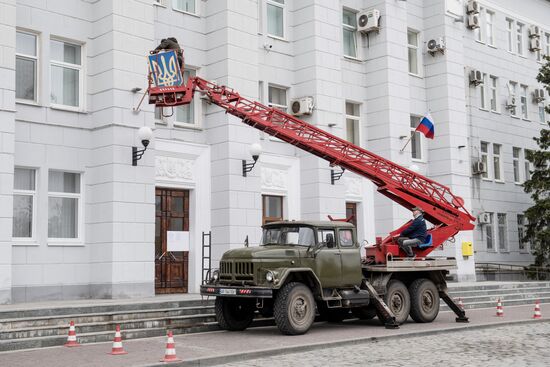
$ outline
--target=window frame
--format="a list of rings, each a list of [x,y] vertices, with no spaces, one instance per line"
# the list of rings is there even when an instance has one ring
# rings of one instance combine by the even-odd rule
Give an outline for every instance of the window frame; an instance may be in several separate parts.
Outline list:
[[[550,56],[550,32],[543,32],[544,42],[545,43],[544,50],[544,55],[546,56]]]
[[[510,95],[516,98],[516,105],[515,107],[510,109],[510,115],[515,118],[520,118],[520,116],[518,113],[519,107],[521,107],[517,104],[518,98],[518,82],[513,81],[509,80],[510,89],[513,93]]]
[[[357,15],[357,11],[352,9],[347,8],[343,7],[342,10],[342,40],[343,44],[342,51],[344,58],[347,58],[355,60],[359,60],[359,52],[357,32],[357,25],[354,26],[344,23],[343,18],[344,11],[354,15],[356,20]],[[344,39],[345,30],[352,32],[353,36],[354,46],[355,52],[355,56],[346,54]]]
[[[489,100],[488,106],[490,111],[493,112],[499,113],[500,111],[499,99],[498,90],[499,83],[498,80],[499,78],[493,75],[489,75],[488,78],[489,84],[488,82],[487,88],[488,86],[489,93],[487,93]],[[492,102],[494,96],[494,109],[493,106]]]
[[[488,74],[486,73],[482,73],[482,80],[483,82],[480,88],[479,87],[480,93],[480,107],[478,107],[482,110],[489,111],[489,108],[487,108],[488,104],[488,81],[487,83],[488,78]]]
[[[287,36],[286,27],[287,23],[286,6],[286,0],[283,0],[283,3],[280,3],[274,0],[266,0],[265,10],[266,18],[266,34],[268,37],[285,41],[287,40]],[[277,7],[282,8],[282,36],[280,36],[269,33],[269,24],[270,20],[269,18],[268,9],[270,5]]]
[[[518,147],[512,147],[512,155],[513,171],[514,183],[520,185],[522,184],[522,180],[521,169],[520,165],[522,149]],[[517,156],[516,154],[517,151]]]
[[[514,30],[515,20],[514,20],[510,18],[506,18],[507,27],[506,28],[508,45],[507,46],[507,51],[513,54],[515,53],[514,33],[515,31]]]
[[[425,146],[424,139],[424,135],[418,131],[416,129],[420,123],[422,116],[411,114],[410,117],[410,131],[411,137],[410,141],[411,145],[411,160],[414,162],[426,162]],[[416,139],[418,139],[420,158],[413,157],[413,151],[412,147]],[[413,118],[418,120],[415,127],[412,126]]]
[[[520,253],[529,253],[531,246],[531,245],[530,241],[523,242],[522,239],[525,235],[526,232],[525,217],[524,213],[517,213],[516,218],[517,222],[518,236],[518,248]]]
[[[522,23],[517,21],[515,22],[516,28],[515,33],[516,37],[516,41],[517,53],[520,56],[525,56],[525,37],[524,35],[526,26]]]
[[[484,141],[480,141],[480,160],[485,164],[487,168],[486,172],[481,174],[481,178],[484,180],[491,180],[491,174],[492,170],[489,166],[490,156],[491,143]],[[483,148],[484,144],[486,148],[486,150],[484,153]]]
[[[268,83],[267,86],[267,106],[275,108],[283,112],[288,113],[289,97],[289,90],[290,88],[276,84]],[[270,94],[269,92],[270,88],[278,89],[280,90],[284,90],[285,92],[285,101],[286,105],[281,105],[276,103],[272,103],[269,98]],[[284,142],[284,141],[276,137],[269,135],[269,140],[271,141],[280,142]]]
[[[30,190],[16,189],[14,184],[13,195],[28,196],[32,197],[32,209],[31,232],[31,237],[18,237],[14,236],[13,227],[12,228],[12,241],[16,244],[23,244],[36,243],[37,215],[37,201],[39,180],[38,169],[33,167],[16,166],[14,169],[21,169],[32,170],[34,174],[34,190]],[[15,178],[15,171],[14,173],[14,180]],[[13,212],[13,206],[12,209]]]
[[[503,158],[502,160],[503,154],[503,148],[502,144],[500,144],[492,143],[492,157],[493,171],[493,175],[494,181],[503,183],[504,181],[505,183],[503,168]],[[499,178],[497,178],[497,174],[496,159],[498,159],[498,170]],[[497,148],[498,146],[498,153],[499,154],[495,153],[495,148]]]
[[[420,46],[420,32],[413,29],[407,29],[407,40],[408,62],[408,70],[409,74],[415,76],[422,77],[421,69],[423,69],[423,65],[421,57],[420,49],[419,44]],[[411,71],[411,62],[409,50],[414,50],[416,61],[417,72],[415,73]],[[409,44],[409,33],[414,34],[416,39],[416,45]]]
[[[202,123],[201,98],[193,98],[191,104],[186,105],[182,106],[178,106],[174,108],[174,112],[172,118],[172,123],[173,127],[191,129],[202,130]],[[191,106],[192,103],[193,110],[192,119],[195,122],[191,123],[182,121],[178,121],[178,116],[177,109],[181,107],[185,108],[185,106]],[[185,79],[185,73],[189,71],[189,75],[187,78],[197,75],[198,69],[186,66],[182,76],[185,82],[189,79]],[[160,125],[167,119],[163,117],[161,120],[155,119]],[[161,116],[162,118],[162,111]]]
[[[345,101],[345,140],[357,146],[361,146],[361,103],[356,103],[352,101]],[[355,141],[349,140],[348,133],[348,120],[353,120],[353,126]],[[353,106],[354,112],[357,107],[357,115],[348,115],[347,110],[348,105]]]
[[[524,178],[523,182],[524,182],[531,179],[531,171],[533,167],[531,162],[527,159],[528,152],[530,151],[529,149],[525,149],[523,150],[524,168]]]
[[[529,108],[528,99],[529,89],[527,85],[522,84],[521,83],[519,87],[520,95],[520,115],[521,119],[525,120],[529,120],[529,119],[528,106]]]
[[[61,42],[80,47],[80,65],[53,60],[50,51],[49,69],[50,83],[49,94],[50,92],[49,105],[51,108],[77,112],[82,112],[85,110],[84,106],[86,105],[85,100],[84,86],[85,80],[84,76],[85,72],[85,67],[86,53],[85,44],[77,41],[55,36],[52,35],[49,40],[50,49],[51,51],[51,41]],[[73,106],[62,104],[52,102],[51,98],[52,88],[52,74],[53,66],[77,70],[79,74],[78,106]]]
[[[497,232],[498,252],[509,252],[509,248],[507,228],[507,217],[506,213],[497,213],[497,220],[496,222],[498,231]],[[501,223],[501,218],[503,218],[503,223]],[[501,233],[501,228],[502,230],[502,236]]]
[[[198,0],[193,0],[195,5],[195,13],[180,9],[175,5],[177,1],[178,0],[172,0],[172,10],[176,11],[177,12],[194,16],[199,16],[199,7]],[[162,6],[164,5],[160,4],[158,5]],[[164,0],[160,0],[163,2],[164,2]]]
[[[47,190],[48,207],[47,212],[48,216],[47,223],[47,236],[48,246],[84,246],[83,240],[84,236],[83,232],[84,228],[84,217],[83,219],[84,211],[84,195],[83,191],[84,185],[84,175],[82,172],[66,170],[52,169],[48,169],[48,183],[49,181],[49,174],[53,171],[58,172],[79,174],[79,193],[70,193],[50,191],[49,183]],[[50,237],[49,230],[49,200],[51,197],[58,198],[73,198],[77,199],[77,213],[78,217],[76,226],[77,234],[76,238],[64,238]]]
[[[40,46],[40,33],[28,30],[16,28],[16,33],[21,33],[31,35],[35,37],[35,46],[36,54],[35,56],[19,53],[17,51],[17,44],[15,50],[15,54],[16,64],[18,58],[33,60],[35,63],[34,93],[34,99],[16,98],[16,103],[28,104],[35,105],[39,105],[41,99],[40,98],[40,55],[41,51]],[[17,87],[17,81],[16,83],[16,89]],[[17,97],[17,90],[16,95]]]
[[[492,47],[496,47],[495,30],[495,25],[494,27],[495,19],[495,12],[491,10],[485,9],[485,14],[484,18],[485,22],[486,38],[485,40],[487,45]],[[489,30],[490,28],[491,41],[490,43],[489,41]]]
[[[262,194],[262,225],[272,222],[284,220],[284,216],[285,212],[284,207],[284,196],[282,195],[266,194]],[[281,216],[279,217],[268,217],[266,214],[266,199],[269,198],[276,198],[280,200],[281,212]]]
[[[495,234],[494,217],[495,217],[493,212],[486,212],[490,217],[490,223],[484,225],[485,233],[485,240],[486,248],[487,252],[497,252],[495,246],[496,241],[495,240]],[[489,228],[491,231],[491,240],[489,243],[489,237],[488,232]]]
[[[546,106],[545,101],[542,101],[537,104],[538,111],[538,115],[539,123],[542,124],[546,125]]]
[[[484,44],[485,44],[485,42],[484,35],[486,30],[484,26],[486,22],[485,16],[485,8],[480,6],[478,15],[479,13],[480,26],[476,28],[474,28],[474,40],[479,43]]]

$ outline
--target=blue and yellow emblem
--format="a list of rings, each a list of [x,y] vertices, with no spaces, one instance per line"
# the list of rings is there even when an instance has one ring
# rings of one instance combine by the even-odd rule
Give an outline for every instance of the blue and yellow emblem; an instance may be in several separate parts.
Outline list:
[[[154,84],[158,87],[181,86],[183,83],[183,79],[179,65],[176,53],[175,51],[168,51],[154,54],[148,56],[149,60],[149,65],[153,78]]]

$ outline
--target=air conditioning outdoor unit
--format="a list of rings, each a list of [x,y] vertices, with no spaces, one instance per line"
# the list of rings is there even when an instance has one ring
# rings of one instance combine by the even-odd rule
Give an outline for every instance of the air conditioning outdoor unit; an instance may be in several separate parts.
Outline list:
[[[535,103],[539,103],[545,100],[545,98],[544,89],[535,89],[533,93],[533,99]]]
[[[517,105],[516,98],[515,96],[508,96],[507,99],[506,104],[506,108],[510,110],[511,110],[515,109]]]
[[[480,23],[479,16],[478,14],[469,14],[467,20],[467,27],[470,29],[475,29],[480,27]]]
[[[485,162],[481,161],[478,161],[474,162],[473,167],[473,173],[477,175],[478,174],[487,173],[487,168]]]
[[[481,84],[483,84],[483,79],[481,71],[473,69],[471,71],[470,69],[469,80],[471,85],[477,86]]]
[[[533,52],[541,50],[541,43],[540,38],[530,38],[529,41],[529,49],[532,53]]]
[[[362,33],[368,33],[374,31],[378,31],[380,27],[380,10],[375,9],[368,10],[362,11],[357,14],[357,23],[358,31]]]
[[[433,57],[435,53],[438,52],[444,53],[445,51],[445,43],[443,37],[437,37],[439,38],[429,40],[426,45],[426,49]]]
[[[475,0],[469,0],[467,4],[467,14],[478,14],[480,9],[479,2]]]
[[[309,115],[312,113],[314,105],[312,97],[301,97],[303,98],[298,98],[291,101],[291,112],[294,116]]]
[[[491,217],[490,213],[480,213],[478,217],[478,223],[481,224],[490,224],[491,222]]]
[[[531,38],[540,38],[540,29],[539,27],[535,25],[531,25],[528,30],[529,36]]]

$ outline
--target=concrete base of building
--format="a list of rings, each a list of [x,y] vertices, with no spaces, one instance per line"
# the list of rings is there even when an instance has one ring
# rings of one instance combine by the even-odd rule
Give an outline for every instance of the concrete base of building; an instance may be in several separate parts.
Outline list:
[[[136,283],[94,284],[68,285],[40,286],[12,287],[10,295],[8,290],[8,296],[11,296],[11,302],[15,303],[54,300],[96,299],[128,298],[145,297],[151,297],[155,295],[154,282],[149,283]],[[2,294],[0,291],[0,304],[2,299]],[[9,301],[4,303],[11,303]]]
[[[12,294],[10,289],[3,289],[1,290],[0,291],[0,304],[8,304],[12,302]]]

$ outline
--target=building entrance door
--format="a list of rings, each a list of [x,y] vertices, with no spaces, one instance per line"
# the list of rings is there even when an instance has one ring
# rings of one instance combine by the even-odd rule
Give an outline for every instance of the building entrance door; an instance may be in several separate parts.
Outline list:
[[[168,231],[189,231],[189,190],[177,190],[156,188],[156,195],[155,252],[155,290],[156,294],[176,293],[188,293],[188,251],[168,251]]]

